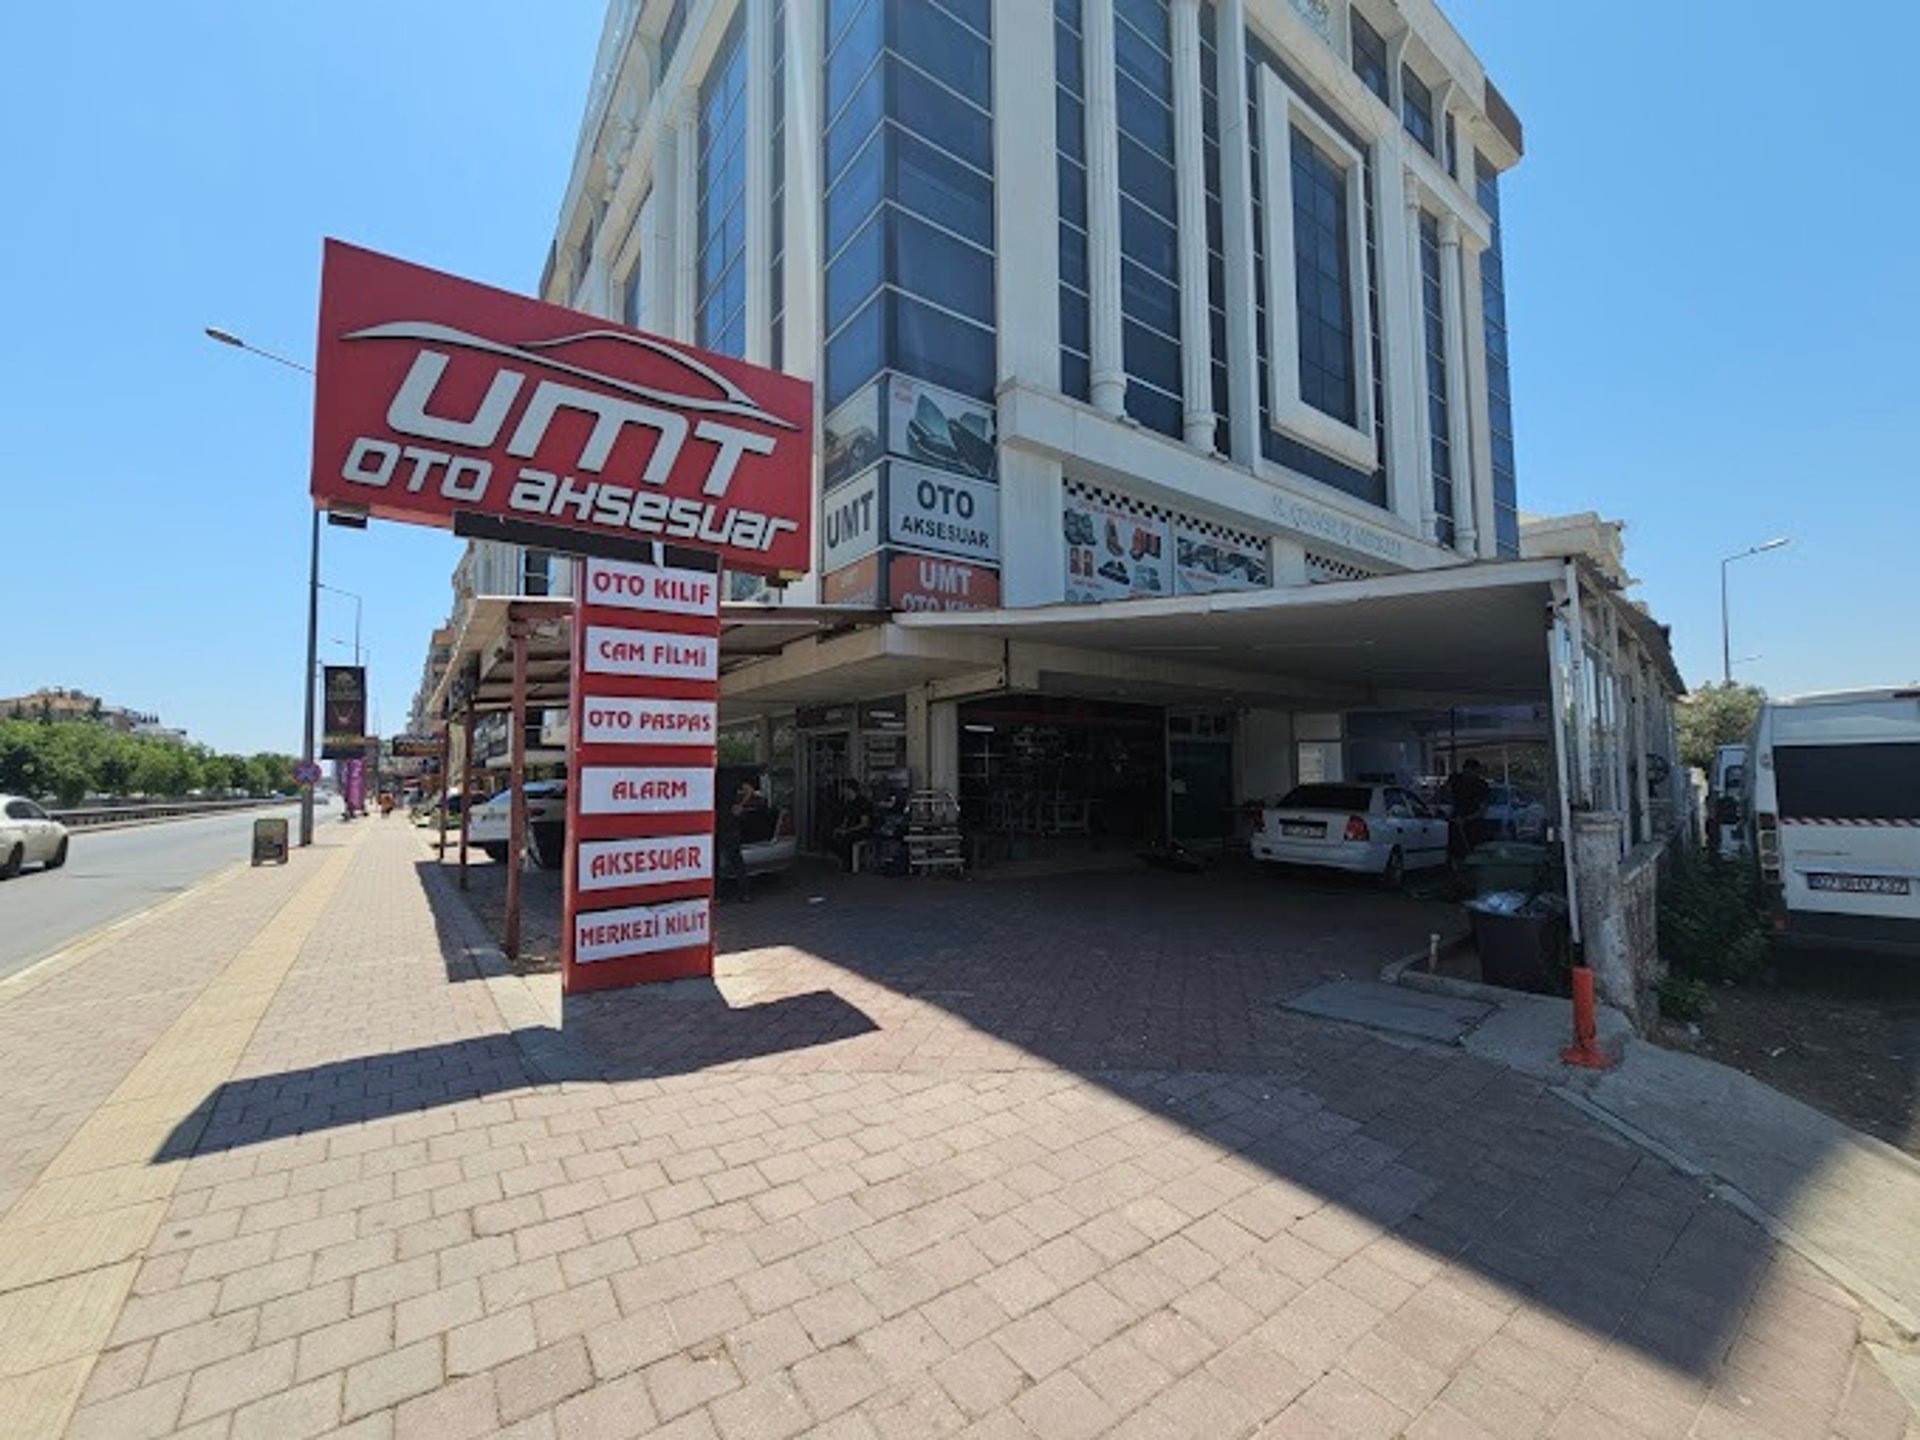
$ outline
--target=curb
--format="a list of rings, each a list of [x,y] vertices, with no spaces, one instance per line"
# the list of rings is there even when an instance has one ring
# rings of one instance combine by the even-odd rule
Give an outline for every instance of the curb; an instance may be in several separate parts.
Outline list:
[[[1705,1186],[1711,1194],[1756,1223],[1775,1240],[1801,1256],[1868,1309],[1878,1313],[1910,1342],[1920,1338],[1920,1314],[1870,1281],[1726,1179],[1638,1128],[1572,1083],[1545,1081],[1548,1092],[1645,1152]],[[1418,968],[1428,960],[1428,951],[1418,951],[1388,963],[1380,969],[1380,980],[1407,988],[1500,1005],[1508,1004],[1513,993],[1500,987],[1453,977],[1430,974]],[[1440,946],[1440,954],[1460,947],[1471,936],[1461,936]],[[1629,1035],[1628,1042],[1653,1043]],[[1912,1164],[1911,1158],[1895,1152],[1902,1160]]]

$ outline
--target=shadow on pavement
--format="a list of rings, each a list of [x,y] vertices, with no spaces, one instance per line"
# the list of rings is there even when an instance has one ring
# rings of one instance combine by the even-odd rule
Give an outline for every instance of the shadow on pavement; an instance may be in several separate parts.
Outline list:
[[[1249,871],[1225,869],[1202,875],[1086,875],[981,886],[797,873],[781,891],[718,912],[722,977],[756,985],[753,1003],[730,1007],[716,988],[689,1001],[664,988],[574,999],[565,1006],[564,1039],[607,1079],[683,1074],[774,1055],[794,1069],[1067,1070],[1259,1168],[1295,1215],[1350,1234],[1386,1231],[1479,1273],[1505,1293],[1601,1335],[1614,1335],[1675,1370],[1706,1376],[1719,1365],[1756,1289],[1772,1244],[1762,1231],[1690,1180],[1604,1131],[1524,1076],[1452,1049],[1395,1040],[1285,1012],[1276,1001],[1336,975],[1370,975],[1384,959],[1422,947],[1439,911],[1399,897],[1292,886]],[[154,1158],[168,1161],[426,1109],[531,1083],[517,1040],[505,1035],[352,1060],[224,1085]],[[441,915],[443,940],[459,928]]]

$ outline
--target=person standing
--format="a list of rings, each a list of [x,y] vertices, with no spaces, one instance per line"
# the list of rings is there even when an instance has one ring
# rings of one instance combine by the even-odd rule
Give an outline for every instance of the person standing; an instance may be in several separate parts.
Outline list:
[[[1450,849],[1455,859],[1461,858],[1484,838],[1486,811],[1491,799],[1491,787],[1484,777],[1482,763],[1476,758],[1469,758],[1448,779],[1447,790],[1451,808]]]
[[[839,819],[831,837],[832,846],[843,870],[852,871],[855,846],[869,839],[873,831],[874,811],[871,803],[862,792],[859,782],[850,778],[843,782]]]
[[[759,815],[766,810],[766,803],[751,780],[742,780],[737,788],[733,802],[718,815],[716,827],[716,880],[722,882],[730,879],[735,881],[735,897],[744,902],[751,899],[749,878],[743,852],[743,844],[749,831],[757,835],[762,827]]]

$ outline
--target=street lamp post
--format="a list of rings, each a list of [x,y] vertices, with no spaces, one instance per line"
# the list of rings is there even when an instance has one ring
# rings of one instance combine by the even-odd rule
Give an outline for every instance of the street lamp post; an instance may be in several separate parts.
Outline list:
[[[1723,658],[1723,683],[1731,684],[1731,656],[1728,599],[1728,566],[1734,561],[1783,547],[1790,543],[1790,537],[1779,537],[1721,559],[1721,595]]]
[[[354,592],[350,592],[316,581],[317,588],[353,600],[355,607],[355,620],[353,646],[355,666],[361,665],[361,629],[362,597]]]
[[[305,683],[303,711],[303,764],[312,764],[315,753],[315,677],[317,669],[317,631],[319,579],[320,511],[316,505],[312,517],[310,543]],[[280,355],[255,347],[229,331],[209,325],[204,333],[212,340],[247,352],[310,376],[314,374],[311,368]],[[314,785],[304,782],[301,787],[299,843],[304,847],[312,845],[314,829]]]

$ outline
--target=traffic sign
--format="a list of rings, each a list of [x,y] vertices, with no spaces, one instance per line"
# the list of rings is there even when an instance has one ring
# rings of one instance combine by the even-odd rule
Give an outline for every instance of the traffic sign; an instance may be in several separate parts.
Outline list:
[[[321,766],[313,761],[305,761],[295,767],[294,776],[298,783],[305,785],[317,784],[321,780],[323,773]]]

